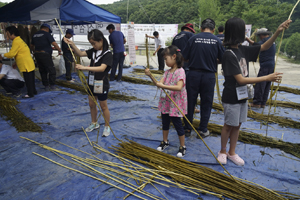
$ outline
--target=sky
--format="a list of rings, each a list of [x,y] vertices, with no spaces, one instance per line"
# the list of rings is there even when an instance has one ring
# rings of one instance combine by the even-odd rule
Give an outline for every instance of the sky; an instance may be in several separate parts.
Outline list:
[[[91,3],[99,5],[100,4],[109,4],[120,0],[86,0],[89,1]],[[9,3],[15,0],[0,0],[0,2],[5,2]]]

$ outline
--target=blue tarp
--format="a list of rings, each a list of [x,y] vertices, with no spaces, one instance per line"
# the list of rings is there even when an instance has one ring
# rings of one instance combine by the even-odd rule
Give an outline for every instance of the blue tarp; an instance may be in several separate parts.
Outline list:
[[[83,157],[90,157],[82,153],[71,149],[54,141],[50,137],[58,141],[92,154],[104,160],[115,162],[121,161],[105,153],[98,154],[90,145],[82,129],[88,126],[91,120],[87,96],[77,91],[73,94],[69,92],[74,90],[61,87],[62,91],[44,91],[42,85],[38,80],[36,84],[38,89],[38,95],[30,99],[19,99],[18,109],[33,121],[41,126],[44,133],[24,132],[19,133],[6,121],[0,118],[0,199],[6,200],[15,199],[99,199],[103,200],[112,199],[123,199],[127,193],[96,180],[57,165],[35,155],[31,152],[38,153],[60,163],[98,177],[105,181],[106,179],[66,162],[54,154],[18,136],[22,136],[59,150],[65,151]],[[155,149],[162,139],[161,120],[157,109],[158,98],[154,99],[157,91],[155,86],[136,84],[124,82],[111,82],[111,90],[117,90],[126,95],[134,96],[145,101],[132,101],[127,103],[122,101],[108,100],[108,105],[111,117],[111,127],[118,138],[123,140],[128,138],[144,145]],[[245,166],[239,167],[229,161],[225,168],[234,176],[248,180],[264,186],[270,189],[293,193],[300,195],[300,174],[299,159],[278,149],[262,147],[238,142],[236,151],[245,161]],[[186,138],[187,154],[183,159],[197,163],[223,173],[225,171],[218,164],[201,140],[196,139],[196,134],[192,133],[192,137]],[[300,143],[299,129],[281,127],[275,124],[269,124],[268,137],[282,138],[285,142]],[[184,199],[188,200],[197,199],[198,196],[187,191],[172,187],[168,188],[154,184],[169,199]],[[164,153],[176,156],[178,150],[179,142],[175,129],[171,127],[169,136],[170,146]],[[107,137],[101,137],[104,121],[101,116],[100,120],[101,126],[98,144],[106,149],[119,143],[112,134]],[[251,119],[242,125],[242,130],[262,134],[267,133],[265,124],[260,130],[260,123]],[[299,121],[299,110],[277,107],[276,115],[284,116]],[[211,136],[204,139],[212,151],[217,154],[220,148],[220,136]],[[213,109],[209,123],[223,124],[223,113]],[[278,99],[292,99],[299,103],[298,95],[282,92],[278,92]],[[158,196],[163,197],[153,186],[147,185],[144,190]],[[97,141],[97,130],[87,134],[91,141]],[[202,199],[217,199],[212,196],[201,194]],[[132,68],[123,70],[125,75],[132,74]],[[109,182],[131,191],[131,190],[109,179]],[[142,75],[134,75],[148,80],[150,79]],[[137,185],[133,179],[128,179],[133,184]],[[219,76],[221,87],[223,77]],[[97,168],[101,172],[108,172],[103,169]],[[128,199],[138,199],[131,195]],[[217,95],[214,99],[217,103]]]
[[[121,18],[99,7],[84,0],[16,0],[0,8],[0,22],[25,23],[34,24],[38,21],[43,20],[47,20],[60,19],[64,25],[69,24],[82,24],[100,22],[104,22],[121,23]]]

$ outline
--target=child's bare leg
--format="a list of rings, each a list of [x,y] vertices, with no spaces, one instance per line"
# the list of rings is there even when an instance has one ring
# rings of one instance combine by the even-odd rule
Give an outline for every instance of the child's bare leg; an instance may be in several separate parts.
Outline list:
[[[180,145],[181,146],[185,146],[185,135],[181,135],[183,136],[177,136],[179,137]]]
[[[221,149],[220,153],[226,154],[226,147],[228,140],[230,136],[231,131],[233,127],[226,124],[224,124],[224,125],[221,132]]]
[[[95,103],[89,95],[89,104],[91,115],[92,123],[96,123],[97,121],[97,108]]]
[[[163,130],[163,141],[166,142],[168,141],[168,138],[169,130]]]
[[[110,118],[110,112],[107,105],[107,100],[103,101],[99,101],[101,109],[103,113],[105,120],[105,126],[109,126]]]
[[[235,155],[235,150],[237,143],[239,135],[239,131],[241,124],[240,122],[239,126],[235,127],[232,127],[231,133],[230,136],[230,147],[228,153],[231,155]]]

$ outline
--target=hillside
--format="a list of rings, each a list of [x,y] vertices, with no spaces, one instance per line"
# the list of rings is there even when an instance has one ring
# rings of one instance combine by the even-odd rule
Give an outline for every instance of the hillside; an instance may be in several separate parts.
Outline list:
[[[234,17],[239,17],[245,20],[246,24],[252,24],[254,28],[266,27],[272,31],[275,31],[279,24],[283,21],[287,19],[291,11],[297,0],[215,0],[184,0],[151,0],[122,0],[112,4],[100,5],[99,6],[121,17],[122,23],[126,23],[128,21],[132,21],[136,23],[172,24],[182,24],[189,22],[194,23],[198,25],[201,17],[202,20],[209,17],[215,20],[217,25],[224,25],[227,19]],[[298,5],[292,17],[293,23],[289,30],[286,32],[285,37],[289,37],[293,32],[300,32],[300,5]],[[128,6],[128,17],[127,14],[127,4]]]

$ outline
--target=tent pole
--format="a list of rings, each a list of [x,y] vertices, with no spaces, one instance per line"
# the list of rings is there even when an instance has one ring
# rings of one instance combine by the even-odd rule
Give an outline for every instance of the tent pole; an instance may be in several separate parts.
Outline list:
[[[12,45],[12,42],[9,38],[8,43],[9,41],[9,45],[7,48],[7,46],[6,44],[7,49],[6,47],[6,50],[8,53],[9,51],[10,50]],[[12,58],[8,59],[10,60],[10,65],[11,67],[13,63],[12,62]],[[6,27],[10,26],[10,24],[8,21],[8,26]]]
[[[59,36],[60,40],[59,40],[61,44],[62,38],[61,32],[59,32]],[[59,19],[58,18],[59,22],[59,27],[61,27],[61,20]]]

